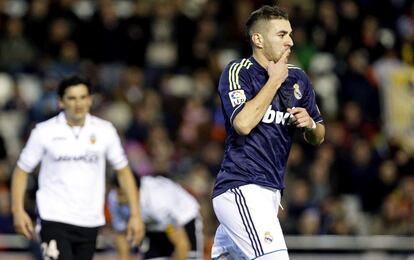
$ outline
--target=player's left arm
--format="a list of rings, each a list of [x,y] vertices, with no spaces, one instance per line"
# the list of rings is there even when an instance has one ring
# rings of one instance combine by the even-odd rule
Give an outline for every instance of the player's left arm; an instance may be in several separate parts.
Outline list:
[[[325,135],[325,127],[323,124],[314,122],[313,119],[312,118],[313,124],[315,123],[316,126],[315,128],[305,128],[304,133],[304,139],[310,144],[315,145],[319,145],[323,143]]]
[[[173,245],[174,247],[173,259],[176,260],[183,260],[187,259],[187,255],[190,249],[190,244],[189,239],[186,232],[183,227],[177,226],[179,227],[176,227],[170,224],[169,226],[168,224],[166,231],[165,231],[168,238]]]
[[[128,223],[126,232],[128,241],[132,241],[134,244],[138,244],[142,239],[144,235],[145,229],[141,214],[139,203],[139,191],[137,187],[134,179],[133,174],[129,166],[125,166],[117,171],[117,176],[120,186],[123,190],[127,196],[128,200],[128,204],[130,209],[130,217]]]
[[[123,197],[121,203],[120,199],[118,189],[114,189],[109,192],[107,201],[111,216],[111,226],[115,234],[115,245],[119,260],[130,260],[130,246],[127,239],[126,233],[127,221],[126,215],[122,213]]]
[[[116,234],[115,235],[115,239],[116,249],[119,259],[120,260],[129,260],[130,258],[130,247],[128,243],[128,241],[124,233],[118,233]]]
[[[295,119],[294,118],[294,122],[295,126],[304,130],[304,137],[306,141],[310,144],[315,145],[320,145],[324,140],[325,133],[325,129],[324,125],[320,123],[316,123],[308,113],[306,109],[301,107],[297,107],[293,108],[288,108],[287,111],[293,115]]]
[[[297,127],[302,129],[304,134],[304,138],[307,143],[314,145],[319,145],[323,143],[325,135],[325,126],[322,124],[323,120],[322,116],[316,102],[316,95],[310,80],[304,72],[301,70],[296,74],[303,87],[303,95],[301,99],[300,107],[296,107],[288,108],[287,111],[293,115],[293,122]]]
[[[142,239],[144,235],[144,224],[142,218],[140,209],[139,192],[132,171],[128,165],[128,161],[121,143],[120,138],[114,126],[112,125],[108,125],[106,158],[117,173],[118,182],[120,187],[125,193],[127,197],[130,210],[130,217],[127,226],[127,239],[134,244],[138,244]]]

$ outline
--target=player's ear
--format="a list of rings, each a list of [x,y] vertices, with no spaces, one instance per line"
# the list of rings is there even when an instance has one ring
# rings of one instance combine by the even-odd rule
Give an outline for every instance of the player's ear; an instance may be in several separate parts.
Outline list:
[[[64,108],[64,104],[62,98],[59,98],[57,102],[58,102],[58,105],[59,109],[63,109]]]
[[[251,39],[255,46],[259,48],[263,48],[263,37],[260,33],[256,32],[252,34]]]

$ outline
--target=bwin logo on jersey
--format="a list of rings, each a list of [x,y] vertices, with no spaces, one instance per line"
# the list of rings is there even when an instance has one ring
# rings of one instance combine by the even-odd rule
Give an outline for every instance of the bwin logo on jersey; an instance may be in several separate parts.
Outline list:
[[[302,94],[300,90],[300,87],[298,83],[296,83],[293,85],[294,91],[294,95],[297,100],[300,100],[302,98]]]
[[[246,101],[246,97],[244,91],[245,90],[236,90],[229,92],[229,95],[232,106],[234,107],[243,103]]]
[[[271,105],[270,105],[267,110],[263,117],[262,122],[267,123],[273,123],[285,125],[290,125],[290,121],[289,118],[291,115],[290,113],[286,112],[277,111],[273,110]]]

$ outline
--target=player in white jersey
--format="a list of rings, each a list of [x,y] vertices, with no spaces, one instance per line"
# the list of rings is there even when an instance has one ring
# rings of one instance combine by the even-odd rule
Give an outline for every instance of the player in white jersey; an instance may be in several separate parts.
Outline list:
[[[28,174],[40,163],[39,178],[39,187],[36,194],[36,203],[39,216],[41,245],[45,259],[83,260],[92,259],[94,251],[98,228],[105,224],[104,212],[105,190],[105,166],[107,160],[116,171],[121,186],[127,195],[131,212],[127,228],[129,238],[134,240],[138,243],[142,238],[144,233],[144,227],[138,203],[138,194],[133,176],[116,130],[111,123],[89,114],[92,103],[91,88],[88,82],[77,76],[73,76],[62,81],[58,86],[59,106],[63,111],[55,117],[36,125],[19,157],[12,179],[12,209],[16,231],[22,234],[29,239],[33,238],[33,223],[24,208],[24,196],[27,185]]]
[[[155,259],[159,260],[166,259],[188,259],[199,260],[203,259],[202,224],[199,215],[199,205],[194,197],[178,184],[167,178],[159,176],[145,176],[136,182],[140,185],[140,201],[143,220],[146,225],[146,237],[140,248],[143,254],[144,259]],[[115,183],[115,188],[110,191],[108,195],[108,204],[111,214],[112,227],[116,234],[116,242],[118,254],[121,260],[127,260],[130,256],[130,247],[125,236],[126,221],[129,214],[129,209],[124,196]]]

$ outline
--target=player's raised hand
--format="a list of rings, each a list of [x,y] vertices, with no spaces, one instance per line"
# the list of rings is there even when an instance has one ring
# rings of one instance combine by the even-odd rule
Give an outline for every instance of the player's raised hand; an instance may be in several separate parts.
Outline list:
[[[278,85],[282,84],[286,79],[288,76],[288,57],[290,53],[290,49],[287,49],[282,55],[278,61],[277,62],[271,61],[269,61],[268,65],[267,70],[269,77],[269,79],[274,80],[274,82]]]
[[[28,239],[32,239],[33,235],[33,224],[31,219],[25,210],[14,213],[14,225],[16,232],[23,235]]]
[[[287,111],[288,112],[294,117],[292,122],[299,128],[311,128],[313,123],[313,121],[311,117],[309,115],[306,109],[301,107],[296,107],[292,108],[288,108]]]

